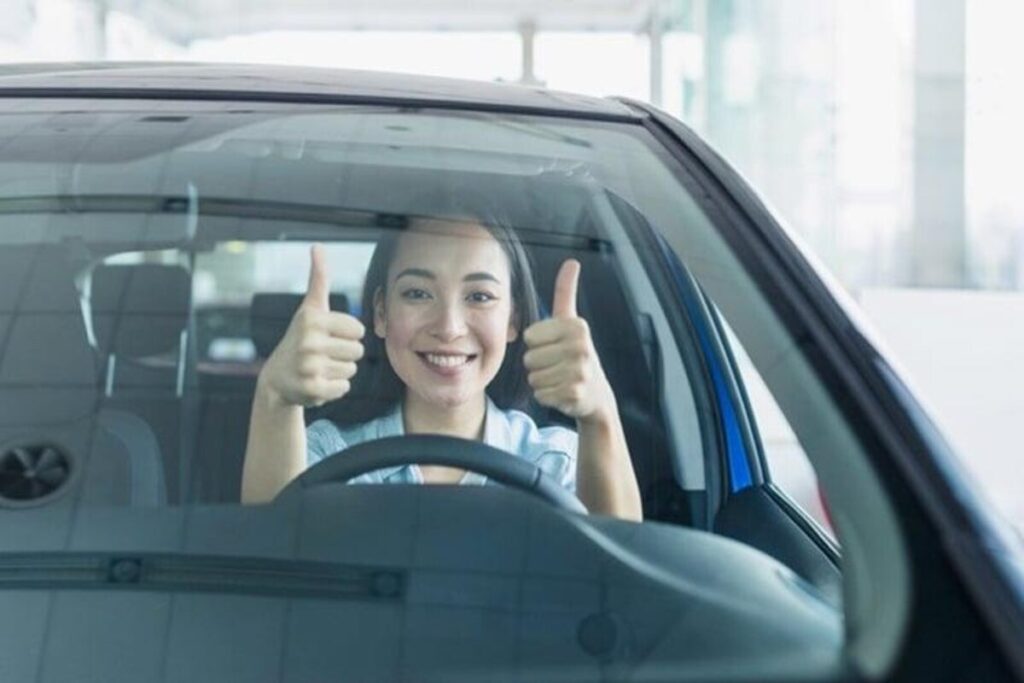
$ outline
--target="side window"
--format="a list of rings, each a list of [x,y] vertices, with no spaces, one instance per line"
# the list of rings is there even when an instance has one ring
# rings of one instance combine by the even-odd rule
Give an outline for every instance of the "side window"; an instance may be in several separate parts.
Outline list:
[[[747,398],[759,433],[768,478],[834,538],[825,502],[821,494],[815,472],[804,450],[785,417],[756,368],[732,331],[723,320],[723,325],[747,394]]]

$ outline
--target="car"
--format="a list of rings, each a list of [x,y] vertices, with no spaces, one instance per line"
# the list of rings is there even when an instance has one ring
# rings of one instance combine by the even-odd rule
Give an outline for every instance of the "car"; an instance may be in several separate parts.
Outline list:
[[[1024,566],[1021,544],[964,476],[956,456],[844,294],[734,170],[686,125],[642,101],[585,97],[530,87],[328,69],[237,65],[101,63],[0,67],[0,674],[4,681],[777,681],[1024,681]],[[614,395],[643,504],[643,522],[590,513],[537,466],[476,441],[417,434],[363,442],[314,465],[266,504],[241,504],[244,457],[256,380],[304,300],[312,245],[319,244],[330,267],[330,308],[366,319],[364,279],[377,243],[420,219],[454,218],[466,197],[483,198],[519,236],[533,266],[540,316],[550,316],[557,272],[568,258],[581,264],[578,306]],[[497,486],[348,485],[359,474],[420,463],[480,470]],[[573,428],[574,419],[536,401],[523,410],[539,426]],[[305,409],[305,423],[330,418],[354,402],[349,396]],[[782,482],[801,466],[813,474],[790,487]]]

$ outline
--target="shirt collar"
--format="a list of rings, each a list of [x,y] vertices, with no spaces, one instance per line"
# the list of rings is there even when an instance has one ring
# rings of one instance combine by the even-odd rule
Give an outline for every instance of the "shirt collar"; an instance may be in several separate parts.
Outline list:
[[[493,447],[510,452],[512,447],[511,429],[504,411],[497,407],[489,396],[485,396],[486,400],[483,442]],[[402,405],[399,401],[391,411],[378,420],[375,439],[405,435],[402,413]],[[382,468],[379,472],[383,481],[399,473],[407,474],[413,480],[422,483],[422,478],[417,468],[411,465],[404,465],[394,467]],[[488,480],[485,476],[475,472],[467,472],[460,484],[484,484]]]

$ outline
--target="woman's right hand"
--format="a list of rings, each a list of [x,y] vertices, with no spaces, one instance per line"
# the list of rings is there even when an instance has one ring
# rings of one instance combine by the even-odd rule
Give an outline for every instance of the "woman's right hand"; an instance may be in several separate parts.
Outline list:
[[[329,305],[329,281],[323,249],[319,244],[311,248],[311,266],[307,293],[293,317],[285,334],[266,362],[260,373],[257,391],[262,391],[271,402],[280,406],[318,406],[344,396],[350,389],[350,382],[357,370],[357,361],[363,356],[364,350],[361,341],[366,329],[358,319],[346,313],[331,311]]]

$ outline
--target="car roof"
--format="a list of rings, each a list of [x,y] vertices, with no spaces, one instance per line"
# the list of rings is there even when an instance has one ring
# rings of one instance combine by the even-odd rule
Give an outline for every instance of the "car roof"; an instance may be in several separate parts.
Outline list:
[[[213,99],[396,104],[542,113],[615,120],[643,118],[642,113],[616,100],[585,96],[514,84],[452,79],[428,76],[297,66],[238,64],[97,62],[76,63],[12,64],[0,66],[0,97],[32,96],[69,97],[125,97],[191,99]]]

